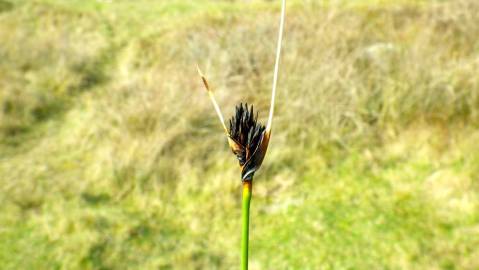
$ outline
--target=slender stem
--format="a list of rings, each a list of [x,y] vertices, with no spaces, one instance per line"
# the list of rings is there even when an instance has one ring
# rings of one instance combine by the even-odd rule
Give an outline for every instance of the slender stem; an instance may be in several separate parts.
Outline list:
[[[250,203],[252,195],[252,180],[248,180],[243,182],[242,208],[242,237],[241,248],[242,252],[241,261],[241,270],[248,270],[248,257],[249,235],[249,219]]]

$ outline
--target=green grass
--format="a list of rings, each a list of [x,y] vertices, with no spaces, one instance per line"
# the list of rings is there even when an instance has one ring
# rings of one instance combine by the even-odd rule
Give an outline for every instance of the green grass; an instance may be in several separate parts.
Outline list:
[[[264,120],[269,102],[279,4],[267,1],[132,1],[0,0],[0,235],[0,264],[2,269],[237,269],[240,261],[241,189],[238,169],[196,72],[196,62],[204,69],[227,116],[231,116],[235,104],[245,100],[258,106]],[[251,210],[250,269],[479,269],[479,79],[477,75],[479,54],[479,5],[473,0],[445,1],[289,1],[275,125],[267,158],[256,178]]]

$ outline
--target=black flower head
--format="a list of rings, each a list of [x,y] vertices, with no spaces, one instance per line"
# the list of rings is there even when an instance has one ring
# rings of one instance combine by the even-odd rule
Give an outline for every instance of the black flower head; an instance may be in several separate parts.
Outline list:
[[[253,105],[249,109],[248,104],[236,106],[235,115],[229,120],[229,129],[226,125],[223,116],[206,79],[198,66],[198,72],[201,77],[206,90],[221,123],[228,137],[228,142],[233,152],[238,159],[242,171],[241,175],[242,181],[247,182],[252,180],[255,172],[259,169],[265,156],[271,135],[271,125],[273,117],[275,92],[275,83],[273,87],[268,123],[266,127],[257,121],[258,114],[254,115]]]
[[[243,105],[242,103],[238,106],[236,106],[235,114],[229,121],[228,140],[233,152],[236,156],[242,169],[242,180],[247,182],[251,180],[256,170],[260,167],[267,149],[269,138],[265,132],[266,127],[257,121],[258,114],[254,114],[253,104],[249,109],[248,104]]]

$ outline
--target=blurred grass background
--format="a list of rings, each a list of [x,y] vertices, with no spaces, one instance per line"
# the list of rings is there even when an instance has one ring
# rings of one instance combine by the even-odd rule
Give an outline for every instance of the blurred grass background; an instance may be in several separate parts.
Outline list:
[[[228,118],[237,102],[246,101],[259,107],[265,120],[269,99],[279,8],[277,1],[149,0],[0,0],[0,269],[236,269],[239,264],[240,218],[240,184],[238,168],[195,69],[196,62],[204,69]],[[262,169],[257,174],[252,205],[251,269],[479,269],[479,31],[479,2],[472,0],[428,1],[297,1],[289,0],[277,110],[271,145]]]

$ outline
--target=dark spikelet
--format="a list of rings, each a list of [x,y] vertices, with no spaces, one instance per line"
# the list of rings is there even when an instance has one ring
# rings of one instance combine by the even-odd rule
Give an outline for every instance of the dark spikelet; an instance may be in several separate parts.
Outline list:
[[[229,136],[239,147],[234,153],[237,157],[241,166],[245,164],[258,147],[261,142],[263,134],[266,127],[257,121],[258,114],[255,115],[253,105],[249,109],[248,104],[243,105],[242,103],[236,107],[235,114],[229,121]]]

